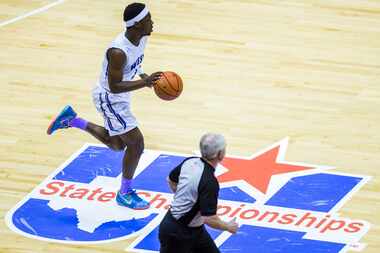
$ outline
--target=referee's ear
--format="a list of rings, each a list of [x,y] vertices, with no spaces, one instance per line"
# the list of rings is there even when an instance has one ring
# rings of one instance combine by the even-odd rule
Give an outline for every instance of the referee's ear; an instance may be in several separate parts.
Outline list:
[[[220,151],[219,151],[217,155],[218,161],[220,162],[224,159],[225,155],[225,149]]]

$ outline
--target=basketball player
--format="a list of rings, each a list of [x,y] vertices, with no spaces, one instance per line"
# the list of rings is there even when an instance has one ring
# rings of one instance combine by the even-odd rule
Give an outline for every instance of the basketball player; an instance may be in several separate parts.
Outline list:
[[[47,131],[50,136],[55,130],[73,127],[81,129],[87,132],[109,147],[114,150],[124,150],[126,147],[122,165],[122,180],[120,189],[117,193],[116,200],[118,204],[124,206],[134,209],[144,209],[149,208],[149,203],[138,196],[132,186],[132,179],[142,153],[144,149],[144,141],[143,136],[138,127],[137,122],[130,109],[131,97],[131,91],[147,87],[152,87],[157,80],[161,78],[162,72],[158,72],[154,73],[149,76],[143,72],[141,65],[144,57],[144,50],[147,41],[147,37],[152,33],[153,23],[150,13],[144,3],[134,3],[129,5],[125,8],[123,18],[125,22],[126,30],[114,39],[105,53],[101,73],[98,83],[93,91],[93,100],[97,109],[102,115],[104,119],[104,127],[89,122],[82,118],[78,117],[76,113],[71,106],[66,106],[51,123]],[[141,80],[133,80],[136,75],[140,76]]]

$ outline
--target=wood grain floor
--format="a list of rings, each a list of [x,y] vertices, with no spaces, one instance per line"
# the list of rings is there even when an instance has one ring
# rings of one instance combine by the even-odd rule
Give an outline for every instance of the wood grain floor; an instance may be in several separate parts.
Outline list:
[[[229,154],[247,156],[287,136],[291,138],[286,160],[335,166],[339,171],[373,176],[371,180],[341,209],[341,215],[356,219],[364,219],[374,225],[362,241],[368,244],[364,252],[375,253],[380,252],[380,171],[380,1],[374,0],[287,0],[283,1],[269,0],[213,0],[207,1],[185,0],[146,1],[150,8],[154,22],[154,33],[150,38],[144,62],[144,71],[172,70],[180,74],[184,81],[184,91],[180,98],[170,103],[161,101],[148,88],[134,94],[133,109],[141,124],[147,148],[189,153],[196,149],[199,137],[206,131],[222,132],[227,137]],[[52,116],[66,104],[72,104],[81,116],[100,124],[102,120],[92,104],[91,90],[99,73],[104,49],[115,35],[122,30],[121,13],[127,1],[67,0],[49,9],[6,25],[0,25],[0,110],[0,213],[1,217],[69,156],[86,142],[97,143],[93,138],[79,131],[72,130],[49,137],[44,133]],[[2,222],[0,226],[0,252],[56,252],[75,253],[118,252],[123,250],[130,241],[124,241],[94,246],[77,246],[48,243],[26,238],[14,233]],[[52,3],[46,0],[1,0],[0,5],[0,24]]]

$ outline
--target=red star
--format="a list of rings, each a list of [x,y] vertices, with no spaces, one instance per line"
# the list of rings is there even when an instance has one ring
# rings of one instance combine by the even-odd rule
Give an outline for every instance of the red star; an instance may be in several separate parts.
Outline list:
[[[267,190],[272,176],[278,174],[305,170],[312,169],[312,167],[307,167],[282,163],[277,163],[276,160],[280,149],[280,145],[275,147],[251,159],[246,159],[230,158],[226,157],[222,162],[223,166],[229,171],[217,177],[220,183],[225,182],[237,180],[245,180],[246,182],[265,194]]]

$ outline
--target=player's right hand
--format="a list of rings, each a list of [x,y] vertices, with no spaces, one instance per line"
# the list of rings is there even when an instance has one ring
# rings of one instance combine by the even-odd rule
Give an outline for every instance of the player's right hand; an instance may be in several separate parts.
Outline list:
[[[144,80],[145,84],[147,87],[151,87],[162,77],[163,73],[163,72],[159,71],[161,72],[156,72],[152,74],[146,78]]]
[[[239,225],[236,221],[236,218],[232,219],[231,221],[227,222],[228,229],[227,230],[227,231],[233,234],[235,234],[237,231],[239,227]]]

